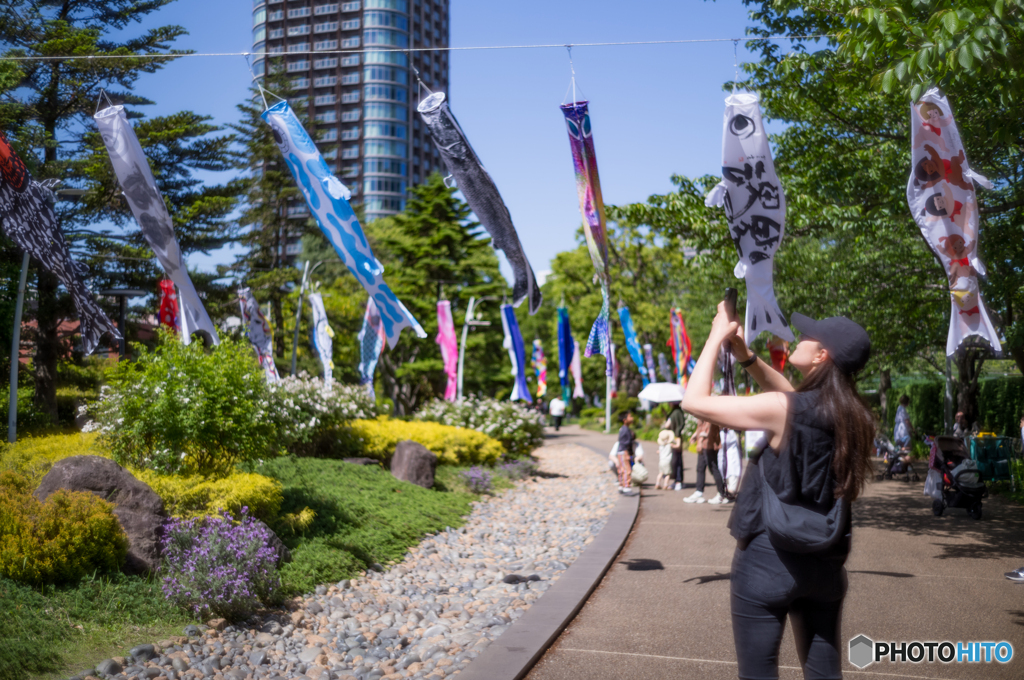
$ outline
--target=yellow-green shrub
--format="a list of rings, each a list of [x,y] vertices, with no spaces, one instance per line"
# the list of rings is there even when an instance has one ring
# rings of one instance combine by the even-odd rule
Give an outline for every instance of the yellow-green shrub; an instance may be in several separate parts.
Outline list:
[[[500,442],[482,433],[473,430],[430,422],[404,421],[382,418],[374,420],[354,420],[341,429],[342,446],[350,452],[384,461],[388,460],[393,454],[397,443],[403,440],[414,440],[436,454],[440,464],[467,464],[494,463],[505,451]]]
[[[58,490],[41,503],[31,495],[32,483],[25,477],[8,471],[0,473],[0,576],[32,584],[75,582],[87,574],[117,570],[127,554],[128,541],[113,511],[114,505],[90,493]]]
[[[273,519],[280,510],[282,499],[281,484],[274,479],[257,474],[236,472],[225,477],[210,479],[194,476],[160,475],[152,471],[134,469],[131,474],[151,487],[164,501],[169,514],[179,517],[188,518],[216,514],[226,510],[238,517],[243,507],[248,507],[249,514],[265,521]]]
[[[0,446],[0,471],[11,471],[26,476],[34,489],[56,461],[79,455],[92,455],[110,458],[109,451],[98,442],[98,433],[74,433],[72,434],[57,434],[35,437],[23,437],[13,444],[7,444]]]

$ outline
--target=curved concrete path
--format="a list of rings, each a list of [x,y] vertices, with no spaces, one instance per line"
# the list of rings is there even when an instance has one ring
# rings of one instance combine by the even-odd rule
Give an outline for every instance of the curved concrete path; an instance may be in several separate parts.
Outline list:
[[[963,510],[949,510],[941,519],[931,515],[930,499],[921,494],[921,483],[873,482],[855,506],[854,547],[847,565],[851,581],[843,619],[843,640],[862,634],[876,641],[1009,641],[1015,649],[1010,663],[873,663],[860,671],[847,661],[844,648],[843,675],[852,678],[929,678],[956,679],[1024,677],[1024,585],[1007,581],[1002,573],[1024,565],[1024,508],[993,498],[985,500],[985,517],[979,523],[968,518]],[[639,517],[621,554],[579,614],[527,676],[532,680],[619,680],[675,678],[714,680],[738,677],[729,608],[729,578],[734,542],[725,526],[733,506],[690,505],[682,502],[692,491],[696,455],[684,455],[686,491],[654,491],[653,480],[644,488]],[[788,625],[780,652],[781,679],[803,678]],[[566,436],[577,435],[576,428],[565,428]],[[653,456],[648,469],[656,472]]]

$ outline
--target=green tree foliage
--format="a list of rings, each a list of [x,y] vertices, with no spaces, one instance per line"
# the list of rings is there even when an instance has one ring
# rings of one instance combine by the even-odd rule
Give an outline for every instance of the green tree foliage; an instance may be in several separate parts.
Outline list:
[[[6,96],[0,111],[0,122],[37,179],[61,178],[64,189],[78,190],[83,199],[58,201],[56,213],[64,232],[78,232],[104,218],[120,226],[134,223],[122,199],[92,120],[102,89],[115,102],[125,104],[132,119],[141,116],[133,107],[152,103],[131,93],[138,79],[163,67],[176,53],[169,45],[186,31],[178,26],[160,26],[126,38],[122,33],[171,0],[67,0],[57,3],[34,0],[16,0],[6,4],[0,23],[0,51],[8,57],[47,57],[43,60],[19,62],[16,73],[9,64],[0,69],[0,88]],[[193,176],[196,170],[224,170],[227,140],[202,116],[186,111],[138,125],[140,140],[149,153],[156,180],[168,204],[185,253],[215,247],[228,235],[225,216],[233,207],[233,187],[205,187]],[[68,296],[59,294],[56,277],[37,268],[35,318],[38,330],[29,339],[35,346],[35,397],[37,405],[56,419],[57,363],[70,349],[70,338],[59,338],[57,330],[61,320],[75,316]],[[86,260],[94,273],[93,285],[154,288],[159,272],[138,231],[131,229],[127,241],[80,234],[71,238],[76,257]],[[153,55],[118,59],[60,60],[60,56],[87,55]]]
[[[412,188],[404,212],[371,223],[366,231],[375,254],[386,266],[385,276],[389,286],[420,323],[429,336],[422,340],[405,330],[394,349],[385,349],[378,367],[384,395],[393,402],[397,415],[411,414],[431,398],[443,395],[446,382],[440,351],[434,340],[437,334],[437,301],[443,297],[450,301],[456,329],[461,329],[470,296],[500,298],[508,292],[508,285],[500,273],[496,254],[476,223],[469,221],[470,211],[436,172],[422,185]],[[466,348],[464,393],[489,395],[507,383],[507,355],[501,346],[502,338],[498,302],[490,302],[481,308],[482,315],[492,325],[471,333]],[[365,306],[365,294],[359,298]]]
[[[722,293],[724,277],[712,267],[700,270],[686,258],[686,245],[655,219],[646,222],[639,214],[646,208],[637,205],[635,210],[608,206],[609,261],[611,278],[611,312],[612,336],[620,366],[618,389],[635,396],[642,386],[640,375],[627,352],[616,308],[619,302],[629,307],[640,344],[651,344],[655,358],[660,351],[670,356],[666,345],[669,335],[669,308],[677,305],[685,310],[691,339],[697,341],[710,327],[711,316],[702,301],[712,298],[711,289]],[[524,308],[518,309],[518,319],[528,348],[534,338],[541,339],[548,361],[548,388],[551,395],[559,390],[557,332],[557,309],[563,299],[569,311],[573,335],[583,351],[592,325],[601,308],[602,300],[599,288],[593,283],[594,269],[580,229],[577,234],[578,248],[557,254],[551,265],[552,270],[543,287],[546,302],[534,317],[528,317]],[[603,399],[605,391],[605,358],[595,356],[581,359],[585,392]],[[528,368],[531,391],[535,390],[533,370]]]

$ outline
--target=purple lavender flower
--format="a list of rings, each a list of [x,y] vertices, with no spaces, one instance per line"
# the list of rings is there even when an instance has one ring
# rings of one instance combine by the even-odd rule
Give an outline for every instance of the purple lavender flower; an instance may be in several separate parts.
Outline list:
[[[479,466],[472,466],[467,470],[462,472],[461,474],[467,485],[473,493],[487,493],[491,491],[492,487],[492,474]]]
[[[237,522],[227,511],[222,515],[189,520],[173,519],[166,524],[162,541],[164,557],[162,588],[166,598],[201,618],[219,616],[233,620],[244,619],[262,604],[267,604],[281,586],[276,567],[278,555],[270,545],[271,531],[248,514],[244,507]]]

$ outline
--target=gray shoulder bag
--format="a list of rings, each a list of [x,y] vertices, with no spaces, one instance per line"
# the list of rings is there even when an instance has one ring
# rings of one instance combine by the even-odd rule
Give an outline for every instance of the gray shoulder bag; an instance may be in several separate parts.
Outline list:
[[[762,515],[771,543],[778,549],[796,553],[812,553],[825,550],[835,545],[842,536],[849,516],[850,504],[845,498],[837,499],[828,513],[823,514],[802,506],[785,503],[780,499],[765,477],[762,460],[757,462],[761,477]]]

